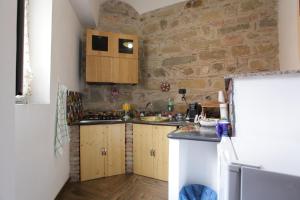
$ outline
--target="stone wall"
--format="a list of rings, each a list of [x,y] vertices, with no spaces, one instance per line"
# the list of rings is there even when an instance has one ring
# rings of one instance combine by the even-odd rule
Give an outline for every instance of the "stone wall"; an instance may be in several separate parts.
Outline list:
[[[69,126],[70,138],[70,181],[72,182],[76,182],[80,181],[80,130],[79,126]]]
[[[126,123],[125,126],[125,170],[126,174],[134,173],[133,172],[133,124],[131,123]]]
[[[113,0],[107,2],[101,6],[99,23],[97,29],[108,31],[136,34],[140,36],[140,65],[139,84],[134,86],[130,85],[85,85],[84,92],[85,96],[84,105],[86,109],[108,110],[113,109],[120,109],[122,103],[127,102],[134,104],[138,108],[143,108],[148,101],[152,101],[156,110],[166,109],[166,102],[169,97],[174,98],[178,109],[182,103],[180,97],[177,93],[179,88],[187,88],[187,100],[191,102],[216,99],[217,91],[224,89],[223,75],[238,73],[279,70],[278,52],[277,9],[277,0],[205,0],[201,1],[193,7],[185,8],[185,2],[177,4],[140,15],[131,7],[124,3]],[[160,92],[160,81],[168,81],[171,85],[171,90],[167,92]],[[111,96],[111,90],[114,86],[120,90],[120,95],[115,97]]]

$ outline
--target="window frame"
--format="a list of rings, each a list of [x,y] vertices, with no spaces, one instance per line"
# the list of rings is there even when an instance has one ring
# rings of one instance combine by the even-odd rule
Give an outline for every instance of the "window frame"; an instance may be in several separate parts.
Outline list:
[[[25,12],[25,0],[18,0],[17,13],[17,41],[16,60],[16,95],[23,95],[23,67],[24,49],[24,24],[25,16],[24,18]]]

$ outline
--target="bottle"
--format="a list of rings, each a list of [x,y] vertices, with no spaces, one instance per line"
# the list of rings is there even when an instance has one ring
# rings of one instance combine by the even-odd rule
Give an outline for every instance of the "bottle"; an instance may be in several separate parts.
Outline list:
[[[220,116],[221,120],[228,120],[228,104],[226,103],[222,103],[218,106],[220,106]]]
[[[173,99],[169,98],[168,101],[168,106],[167,107],[169,112],[173,112],[174,108],[174,103]]]
[[[223,91],[219,91],[218,94],[218,100],[220,108],[220,118],[223,120],[228,120],[228,104],[226,102]]]

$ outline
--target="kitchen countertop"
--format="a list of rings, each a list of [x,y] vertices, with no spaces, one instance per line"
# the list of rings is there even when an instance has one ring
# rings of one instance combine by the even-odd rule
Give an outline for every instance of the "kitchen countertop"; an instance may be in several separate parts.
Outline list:
[[[215,128],[213,127],[199,127],[199,129],[197,130],[185,130],[179,129],[168,134],[168,138],[172,139],[187,140],[201,141],[214,142],[220,142],[221,140],[216,134]]]
[[[215,134],[215,129],[213,126],[212,128],[202,127],[195,126],[194,123],[185,121],[180,121],[182,122],[176,121],[152,122],[144,121],[137,119],[132,119],[127,121],[117,120],[83,120],[79,122],[72,124],[75,125],[81,125],[79,126],[85,125],[118,124],[132,123],[137,124],[155,125],[164,126],[170,126],[183,127],[176,130],[168,134],[168,138],[172,139],[187,140],[201,141],[214,142],[220,142],[220,138]],[[197,127],[196,130],[191,129],[189,130],[184,130],[184,127]]]
[[[193,124],[194,123],[183,121],[172,121],[154,122],[144,121],[137,119],[132,119],[127,121],[117,120],[83,120],[79,122],[71,124],[74,125],[97,125],[106,124],[120,124],[129,123],[140,124],[153,125],[170,126],[184,126],[189,124]]]
[[[132,121],[128,123],[143,124],[155,125],[170,126],[184,126],[189,124],[193,124],[195,123],[184,121],[171,121],[155,122],[144,121],[137,119],[132,119],[134,120],[130,120]]]

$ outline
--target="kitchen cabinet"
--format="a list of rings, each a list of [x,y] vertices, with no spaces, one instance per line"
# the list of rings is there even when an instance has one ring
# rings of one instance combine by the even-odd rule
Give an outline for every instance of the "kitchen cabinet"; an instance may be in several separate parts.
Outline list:
[[[87,30],[86,59],[86,82],[91,83],[109,83],[130,84],[134,84],[138,83],[138,37],[134,35],[129,35],[117,33],[103,32],[89,29]]]
[[[168,181],[168,141],[167,134],[177,129],[176,127],[168,126],[157,126],[151,125],[133,124],[133,163],[134,173],[136,174],[145,176],[161,180]]]
[[[86,58],[86,65],[90,67],[87,67],[86,70],[86,80],[89,82],[97,82],[100,80],[104,82],[112,82],[113,80],[112,75],[113,65],[114,61],[113,58],[109,57],[93,56],[89,56],[89,54]]]
[[[114,82],[119,83],[129,84],[132,83],[138,83],[138,61],[137,59],[123,58],[116,58],[115,61],[115,65],[113,75],[114,73]]]
[[[81,181],[84,181],[104,177],[116,175],[125,173],[125,124],[115,124],[113,125],[92,125],[80,126],[80,165]]]

